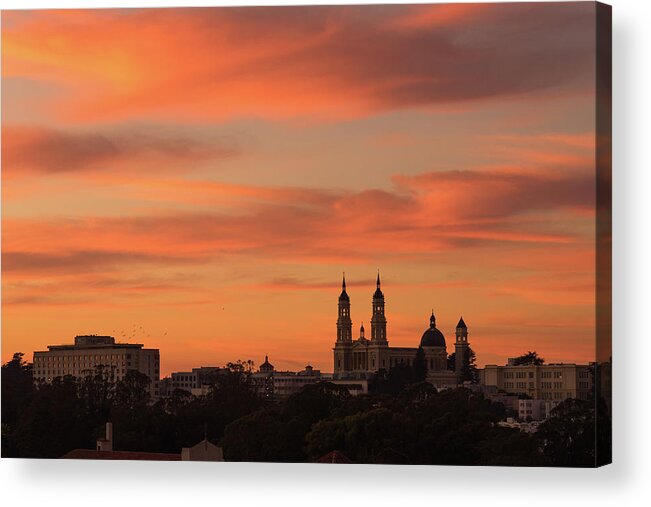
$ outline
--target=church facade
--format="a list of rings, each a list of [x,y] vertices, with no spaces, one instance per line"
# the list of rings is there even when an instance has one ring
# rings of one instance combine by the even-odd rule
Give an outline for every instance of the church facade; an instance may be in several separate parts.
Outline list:
[[[364,326],[360,327],[359,336],[353,340],[350,298],[346,291],[345,275],[342,282],[342,290],[338,302],[337,337],[334,348],[334,378],[369,378],[382,369],[387,371],[399,365],[413,365],[419,347],[390,347],[387,335],[387,320],[385,312],[385,299],[381,287],[380,277],[378,272],[375,292],[372,298],[372,310],[370,338],[366,338]],[[464,356],[468,348],[468,329],[462,317],[457,325],[455,347],[455,370],[448,369],[448,354],[444,335],[436,326],[436,318],[432,311],[429,326],[422,335],[420,345],[424,353],[427,370],[427,381],[438,387],[449,387],[458,385]]]

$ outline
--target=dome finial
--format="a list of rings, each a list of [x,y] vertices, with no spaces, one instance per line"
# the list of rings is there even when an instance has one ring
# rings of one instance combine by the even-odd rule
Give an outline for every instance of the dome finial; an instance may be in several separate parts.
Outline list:
[[[433,309],[432,310],[430,318],[430,327],[432,327],[432,328],[436,327],[436,318],[434,314]]]
[[[379,269],[378,267],[377,280],[377,287],[379,290],[380,286],[380,274]]]
[[[345,292],[346,288],[345,273],[345,271],[344,270],[343,275],[342,284],[342,288]]]

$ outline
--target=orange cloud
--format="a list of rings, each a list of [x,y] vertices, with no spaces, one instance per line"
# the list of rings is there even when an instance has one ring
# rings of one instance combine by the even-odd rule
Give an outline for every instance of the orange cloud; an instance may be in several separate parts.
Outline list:
[[[577,239],[563,231],[554,231],[553,225],[537,230],[510,222],[510,218],[522,214],[569,207],[589,208],[594,202],[593,182],[590,177],[572,174],[528,174],[503,171],[454,171],[394,177],[399,186],[395,192],[372,190],[339,193],[307,189],[285,189],[233,187],[234,192],[253,197],[247,206],[234,213],[184,213],[129,217],[50,220],[6,219],[4,252],[6,271],[37,269],[59,270],[69,266],[79,270],[94,269],[117,262],[175,261],[186,258],[195,262],[233,253],[262,252],[269,256],[309,259],[365,258],[369,249],[400,254],[445,250],[453,247],[476,246],[488,242],[567,243]],[[208,185],[206,192],[228,191],[229,186]],[[190,191],[194,199],[201,192]]]
[[[329,371],[339,276],[347,270],[355,324],[368,319],[375,268],[383,268],[391,344],[415,346],[433,306],[448,337],[461,312],[468,321],[480,364],[535,348],[549,360],[588,360],[594,348],[595,196],[593,115],[594,7],[591,3],[278,8],[110,10],[6,12],[2,17],[3,137],[3,354],[36,349],[83,331],[127,336],[135,322],[149,330],[145,344],[162,348],[164,372],[196,365],[198,358],[214,364],[270,353],[277,367],[303,366],[305,361]],[[324,156],[327,149],[347,156]]]
[[[565,4],[561,5],[503,4],[490,7],[449,5],[433,6],[335,6],[325,7],[47,11],[32,14],[5,12],[3,31],[3,79],[31,78],[54,83],[66,89],[50,106],[50,114],[78,121],[130,118],[138,116],[211,120],[239,116],[332,118],[351,117],[400,108],[512,96],[547,89],[568,87],[587,92],[590,84],[582,78],[592,66],[594,9],[591,4]],[[479,24],[492,30],[469,30]],[[413,30],[415,24],[428,30]]]
[[[221,159],[238,155],[240,148],[234,139],[214,139],[209,142],[181,136],[157,135],[137,129],[125,129],[115,132],[70,133],[59,130],[28,126],[2,125],[2,154],[5,176],[12,178],[31,171],[46,173],[60,173],[81,171],[94,172],[109,169],[116,172],[121,165],[138,166],[142,169],[148,164],[150,169],[160,174],[163,164],[176,170],[181,162]]]

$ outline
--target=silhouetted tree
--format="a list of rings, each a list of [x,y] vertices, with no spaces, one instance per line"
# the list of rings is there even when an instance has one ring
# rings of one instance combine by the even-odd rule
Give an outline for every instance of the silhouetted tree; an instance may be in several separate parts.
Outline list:
[[[56,377],[51,384],[44,384],[37,389],[31,402],[16,425],[16,443],[20,457],[58,458],[73,448],[89,448],[94,446],[93,433],[94,425],[86,415],[78,395],[78,386],[73,376]]]
[[[544,466],[550,464],[549,460],[543,455],[540,452],[538,440],[530,435],[519,431],[514,431],[509,428],[495,427],[489,432],[489,437],[479,444],[479,449],[481,453],[480,464],[488,466]]]
[[[427,363],[425,355],[423,348],[419,346],[416,353],[413,364],[413,382],[421,382],[425,380],[427,376]]]
[[[460,377],[461,382],[479,383],[479,371],[476,365],[476,353],[469,347],[465,349],[465,354]],[[455,371],[456,367],[456,352],[452,352],[448,357],[448,369]]]
[[[524,354],[513,359],[513,365],[517,366],[524,365],[530,365],[539,366],[544,364],[544,359],[538,356],[537,352],[533,351],[529,351]]]
[[[388,394],[393,396],[397,396],[401,392],[409,385],[414,384],[414,367],[404,364],[398,364],[390,368],[388,372],[382,369],[374,375],[369,384],[369,392],[376,395],[381,394]]]
[[[24,361],[24,353],[18,352],[13,355],[12,359],[3,365],[1,369],[1,383],[2,435],[2,457],[16,456],[18,452],[14,440],[16,424],[30,402],[33,396],[32,365]]]
[[[78,380],[78,392],[84,414],[95,427],[103,424],[109,420],[114,393],[115,388],[115,384],[109,369],[100,365],[86,375],[82,378]]]
[[[549,418],[540,425],[536,436],[542,441],[544,454],[550,459],[552,465],[556,466],[577,467],[592,467],[596,465],[595,428],[595,412],[593,403],[575,399],[567,399],[553,409]]]
[[[404,452],[404,438],[409,436],[404,434],[404,422],[400,416],[387,408],[377,408],[340,419],[320,421],[313,426],[312,430],[306,437],[308,457],[313,460],[326,453],[336,449],[340,450],[348,456],[354,456],[354,460],[363,463],[408,463],[409,459]]]
[[[129,370],[122,379],[115,384],[114,395],[115,404],[128,411],[133,411],[147,406],[150,401],[149,387],[151,382],[150,378],[146,375],[134,370]]]

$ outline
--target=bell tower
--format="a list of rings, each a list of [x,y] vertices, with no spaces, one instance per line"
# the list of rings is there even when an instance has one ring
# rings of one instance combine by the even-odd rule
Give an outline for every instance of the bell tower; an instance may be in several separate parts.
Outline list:
[[[346,291],[346,286],[345,275],[344,273],[342,283],[342,291],[339,297],[338,302],[337,336],[337,342],[346,343],[352,343],[352,321],[350,315],[350,299]]]
[[[350,299],[346,291],[345,273],[342,280],[342,291],[339,297],[338,302],[337,336],[334,349],[334,369],[335,377],[342,378],[350,371],[351,367],[352,329],[352,322],[350,314]]]
[[[372,303],[371,334],[371,343],[387,344],[385,308],[385,302],[383,294],[380,287],[380,276],[378,271],[376,286],[376,290],[373,296]]]
[[[468,353],[468,332],[467,327],[462,317],[461,317],[456,327],[455,356],[455,372],[460,379],[464,365],[464,361]]]

